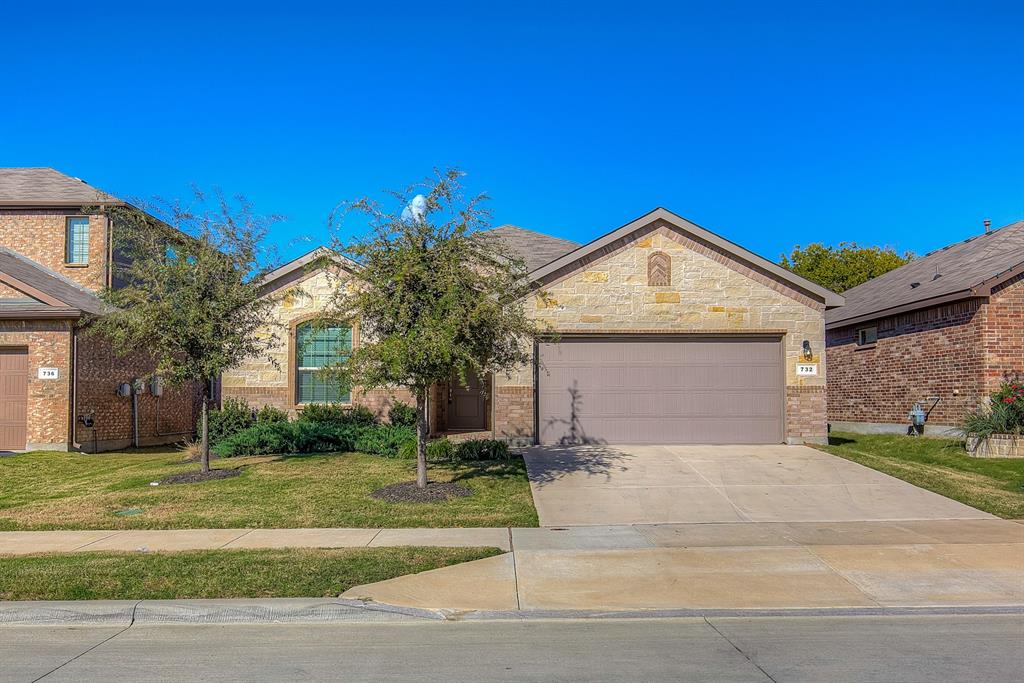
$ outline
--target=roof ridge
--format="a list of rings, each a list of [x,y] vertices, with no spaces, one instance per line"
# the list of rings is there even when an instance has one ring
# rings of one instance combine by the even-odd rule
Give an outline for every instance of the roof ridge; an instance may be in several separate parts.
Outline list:
[[[923,254],[920,258],[925,258],[939,252],[947,251],[952,248],[968,243],[977,239],[989,237],[993,236],[1002,231],[1008,228],[1012,228],[1019,225],[1024,226],[1024,220],[1012,222],[983,233],[972,235],[959,241],[937,248]]]
[[[502,229],[509,228],[523,232],[541,236],[546,238],[579,245],[580,243],[571,240],[546,233],[526,228],[509,223],[506,223],[501,225],[493,227],[482,232],[493,232]]]

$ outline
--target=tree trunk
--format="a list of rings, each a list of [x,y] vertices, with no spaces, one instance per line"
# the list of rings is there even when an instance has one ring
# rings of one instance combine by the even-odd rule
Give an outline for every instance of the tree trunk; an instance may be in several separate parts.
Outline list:
[[[208,473],[210,470],[210,451],[208,421],[208,410],[209,400],[205,391],[202,402],[201,419],[201,464],[203,473]]]
[[[423,489],[427,487],[427,472],[426,453],[427,441],[429,437],[429,430],[427,420],[427,393],[426,389],[417,389],[416,394],[417,424],[417,487]]]

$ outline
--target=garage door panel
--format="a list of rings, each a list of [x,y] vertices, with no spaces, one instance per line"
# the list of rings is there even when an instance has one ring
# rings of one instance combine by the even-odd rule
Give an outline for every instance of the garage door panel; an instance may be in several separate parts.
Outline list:
[[[782,441],[783,383],[781,343],[779,339],[663,339],[657,340],[564,340],[555,344],[540,344],[539,405],[539,436],[542,443],[591,442],[616,443],[778,443]]]
[[[0,348],[0,450],[18,450],[26,448],[27,422],[28,371],[29,367],[27,348]]]

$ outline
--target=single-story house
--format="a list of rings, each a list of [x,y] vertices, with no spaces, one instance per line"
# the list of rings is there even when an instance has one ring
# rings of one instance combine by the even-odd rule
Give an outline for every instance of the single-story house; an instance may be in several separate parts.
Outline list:
[[[952,432],[966,411],[980,407],[1005,378],[1024,375],[1024,222],[1016,222],[930,253],[844,293],[845,306],[827,311],[828,417],[833,430],[907,433],[909,424],[908,415],[916,402],[929,412],[925,433],[940,434]]]
[[[507,375],[471,379],[466,387],[455,381],[436,387],[429,405],[431,426],[436,434],[466,433],[488,435],[522,443],[779,443],[823,442],[827,437],[826,414],[825,311],[843,305],[843,298],[669,211],[659,208],[584,245],[511,226],[501,226],[491,232],[523,255],[538,290],[547,293],[524,302],[530,315],[551,325],[558,337],[535,345],[531,362]],[[266,280],[267,293],[279,298],[274,317],[285,330],[272,362],[256,361],[223,375],[221,395],[243,397],[252,404],[271,404],[294,413],[307,403],[325,401],[367,405],[384,415],[389,402],[410,400],[402,392],[342,390],[316,372],[360,343],[358,321],[340,321],[328,326],[311,324],[324,312],[336,276],[342,278],[356,265],[320,248],[282,267]]]
[[[126,357],[117,356],[101,338],[82,334],[82,318],[103,313],[105,307],[96,294],[112,283],[114,223],[105,209],[122,204],[121,200],[51,168],[0,168],[0,452],[30,449],[97,451],[177,441],[192,434],[201,394],[196,386],[170,387],[135,380],[152,375],[153,363],[142,353]],[[82,210],[86,206],[99,209],[86,215]]]

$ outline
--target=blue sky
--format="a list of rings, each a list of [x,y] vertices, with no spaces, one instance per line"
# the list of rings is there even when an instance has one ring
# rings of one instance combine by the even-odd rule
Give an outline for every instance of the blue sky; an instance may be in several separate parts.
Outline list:
[[[661,205],[774,260],[798,242],[852,240],[924,252],[981,231],[986,216],[998,226],[1024,217],[1024,2],[888,2],[458,3],[383,3],[224,3],[14,3],[3,11],[7,29],[0,46],[4,88],[0,110],[0,166],[52,166],[124,197],[185,196],[191,183],[247,195],[261,211],[289,216],[272,234],[285,258],[327,241],[326,217],[337,201],[404,185],[440,166],[456,165],[468,172],[468,188],[490,193],[495,224],[509,223],[585,242]]]

